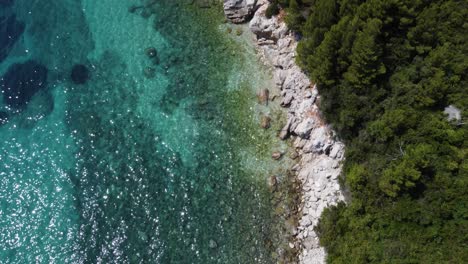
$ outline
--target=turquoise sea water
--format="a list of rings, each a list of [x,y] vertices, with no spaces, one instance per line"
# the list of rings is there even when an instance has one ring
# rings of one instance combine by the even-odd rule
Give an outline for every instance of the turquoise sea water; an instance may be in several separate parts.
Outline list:
[[[0,103],[0,263],[275,263],[286,242],[283,228],[273,211],[277,204],[268,189],[266,179],[273,173],[280,175],[284,171],[280,164],[271,160],[271,151],[287,148],[275,139],[275,127],[266,132],[258,127],[259,113],[276,114],[255,102],[255,86],[269,86],[268,76],[234,36],[227,36],[219,6],[203,10],[187,1],[161,0],[153,1],[150,7],[129,12],[129,7],[143,4],[138,0],[15,0],[0,2],[1,30],[0,82],[3,98]],[[71,72],[76,64],[84,65],[88,72],[80,75],[78,82],[71,79]],[[149,58],[144,52],[149,47],[156,48],[158,60]],[[151,66],[153,77],[147,78],[143,72]]]

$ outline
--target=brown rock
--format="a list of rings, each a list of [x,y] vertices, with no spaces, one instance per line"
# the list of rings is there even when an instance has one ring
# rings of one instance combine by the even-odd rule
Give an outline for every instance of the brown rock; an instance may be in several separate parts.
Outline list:
[[[277,185],[278,184],[277,177],[272,175],[268,179],[268,185],[270,189],[272,192],[276,191]]]
[[[281,140],[285,140],[287,139],[289,135],[289,131],[287,130],[282,129],[280,132],[279,137]]]
[[[294,160],[298,158],[299,156],[298,152],[296,151],[292,151],[291,155],[290,153],[290,158]]]
[[[268,105],[269,95],[269,90],[267,89],[264,89],[260,90],[257,94],[258,101],[261,105],[262,104]]]
[[[272,157],[274,160],[278,160],[282,157],[282,153],[278,151],[272,153]]]
[[[271,123],[271,118],[268,116],[265,115],[261,117],[261,127],[265,129],[268,129],[270,127]]]
[[[290,133],[289,134],[290,130],[289,132],[291,126],[292,120],[293,119],[288,119],[288,120],[286,124],[281,130],[279,136],[281,140],[285,140],[289,137]]]

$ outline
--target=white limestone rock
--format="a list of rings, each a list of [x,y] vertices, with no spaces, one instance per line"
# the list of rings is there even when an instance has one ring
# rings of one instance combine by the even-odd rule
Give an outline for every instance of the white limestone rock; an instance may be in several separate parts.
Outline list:
[[[310,117],[301,122],[295,129],[294,132],[297,136],[303,139],[308,139],[312,130],[313,130],[315,123],[315,119]]]
[[[276,41],[282,38],[286,35],[288,31],[287,27],[284,23],[280,23],[276,17],[268,18],[264,15],[268,5],[265,4],[258,8],[257,14],[252,19],[249,24],[249,27],[254,34],[259,38],[271,39]]]
[[[248,21],[253,15],[257,7],[257,0],[224,0],[223,6],[225,15],[230,22],[235,23],[243,23]]]

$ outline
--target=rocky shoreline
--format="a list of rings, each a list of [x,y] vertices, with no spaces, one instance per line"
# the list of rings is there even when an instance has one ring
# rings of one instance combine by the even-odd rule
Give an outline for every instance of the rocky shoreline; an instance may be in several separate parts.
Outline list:
[[[233,23],[239,23],[246,22],[250,17],[249,27],[256,37],[254,41],[260,57],[266,65],[271,67],[276,85],[274,93],[280,93],[281,106],[287,109],[287,122],[278,134],[282,141],[291,138],[295,150],[299,155],[298,163],[291,168],[301,183],[302,187],[301,211],[297,228],[293,231],[294,241],[290,246],[298,249],[299,255],[299,263],[307,264],[316,263],[325,263],[325,249],[319,246],[319,241],[314,229],[324,208],[335,204],[344,199],[338,180],[341,170],[341,164],[344,157],[344,144],[337,140],[333,131],[322,119],[317,104],[320,98],[316,87],[295,63],[295,52],[297,44],[293,35],[282,20],[280,15],[269,19],[264,15],[268,5],[268,0],[224,0],[224,10],[227,18]]]

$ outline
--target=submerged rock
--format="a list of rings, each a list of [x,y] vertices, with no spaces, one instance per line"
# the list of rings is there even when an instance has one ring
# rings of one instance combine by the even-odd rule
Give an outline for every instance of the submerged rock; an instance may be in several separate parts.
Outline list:
[[[257,0],[224,0],[224,12],[228,20],[229,20],[233,23],[243,23],[248,21],[253,15],[257,8]]]
[[[135,13],[138,9],[143,8],[143,6],[139,6],[133,5],[128,8],[129,13]]]
[[[149,58],[153,58],[157,56],[157,51],[155,47],[149,47],[145,49],[145,53]]]
[[[145,49],[145,53],[148,58],[156,65],[160,63],[158,53],[155,47],[149,47]]]
[[[278,183],[277,177],[273,175],[268,178],[268,185],[269,189],[273,192],[276,191]]]
[[[268,105],[269,97],[269,90],[267,89],[264,89],[260,90],[257,94],[258,101],[261,105],[262,104]]]
[[[299,153],[297,151],[293,150],[290,155],[290,158],[293,160],[297,159],[299,157]]]
[[[261,117],[261,127],[265,129],[268,129],[270,127],[271,123],[271,118],[268,116],[265,115]]]
[[[156,74],[156,69],[151,67],[145,67],[144,72],[145,77],[150,78],[154,78]]]
[[[286,140],[289,136],[290,135],[289,131],[292,123],[292,119],[290,118],[289,118],[286,125],[282,128],[279,134],[279,138],[282,140]]]
[[[272,157],[274,160],[278,160],[282,157],[282,153],[278,151],[272,153]]]
[[[46,67],[33,60],[30,60],[24,63],[14,64],[10,66],[4,76],[0,80],[0,86],[3,96],[4,103],[10,107],[17,109],[21,109],[26,106],[34,95],[40,90],[46,88],[48,71]]]
[[[210,238],[209,244],[209,248],[214,249],[218,247],[217,242],[215,240],[211,239]]]
[[[85,65],[81,64],[75,64],[72,69],[71,76],[72,81],[76,84],[84,84],[88,80],[90,76],[88,68]]]

